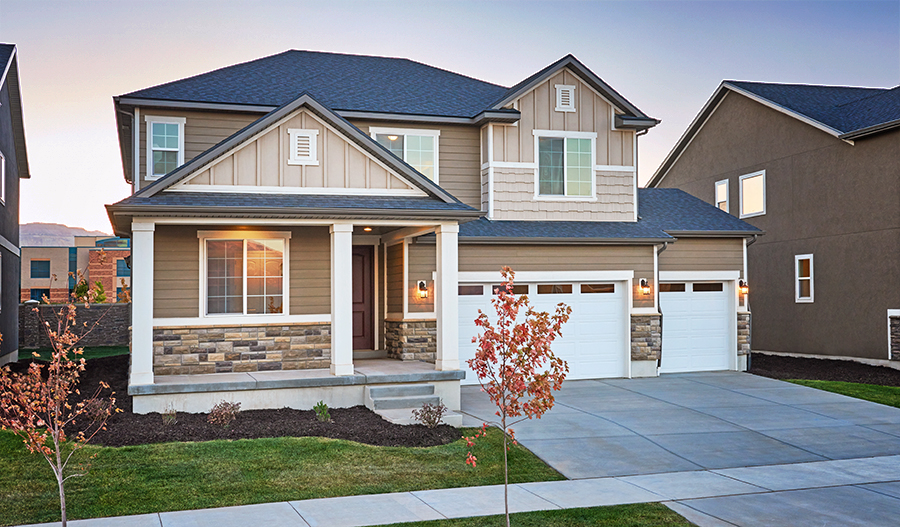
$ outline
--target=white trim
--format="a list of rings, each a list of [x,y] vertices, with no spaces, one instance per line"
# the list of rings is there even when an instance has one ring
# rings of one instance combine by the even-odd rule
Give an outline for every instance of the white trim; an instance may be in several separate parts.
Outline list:
[[[140,170],[140,119],[140,108],[135,106],[133,118],[133,170],[132,193],[137,192],[140,188],[140,181],[141,177]]]
[[[725,205],[725,209],[720,209],[727,213],[730,213],[730,188],[729,179],[723,179],[715,182],[714,189],[714,204],[718,209],[720,201],[718,194],[719,187],[724,184],[725,190],[725,199],[724,201]]]
[[[653,254],[653,266],[654,264],[653,274],[654,286],[653,284],[654,292],[654,310],[658,311],[659,307],[659,284],[660,280],[659,275],[659,253],[658,246],[654,245],[652,248]]]
[[[493,141],[493,123],[488,123],[487,129],[488,159],[488,204],[487,219],[493,219],[494,215],[494,167],[497,166],[493,160],[493,152],[494,148]]]
[[[331,276],[330,282],[331,296],[331,346],[332,350],[330,371],[334,375],[350,375],[354,374],[353,358],[352,275],[352,224],[333,224],[329,227],[330,232]]]
[[[814,254],[801,254],[799,255],[795,255],[794,262],[794,275],[795,297],[795,303],[814,303]],[[810,275],[808,278],[810,285],[810,293],[809,297],[800,297],[800,280],[798,264],[800,261],[808,258]]]
[[[634,172],[632,177],[633,181],[633,202],[634,206],[633,215],[633,221],[637,222],[639,218],[638,187],[638,176],[637,172],[638,162],[638,140],[637,142],[638,135],[636,131],[632,131],[632,135],[633,145],[632,149],[633,153],[633,161],[632,165],[634,169]]]
[[[888,343],[888,351],[887,356],[888,360],[891,360],[891,334],[890,317],[900,317],[900,309],[887,309],[887,321]]]
[[[197,237],[201,239],[209,238],[228,239],[291,239],[292,233],[288,231],[255,231],[233,230],[197,230]]]
[[[403,318],[409,320],[436,320],[436,316],[435,312],[410,312]]]
[[[460,370],[459,351],[458,261],[458,242],[459,224],[450,222],[440,224],[435,231],[436,239],[436,279],[434,283],[435,298],[434,305],[437,322],[435,369],[441,371]]]
[[[306,226],[329,226],[337,224],[343,224],[352,225],[361,221],[357,220],[312,219],[298,218],[283,218],[279,219],[263,218],[220,218],[198,217],[141,217],[140,222],[145,223],[188,225],[215,225],[244,226],[248,225],[283,226],[301,225]],[[375,221],[366,221],[365,224],[373,227],[380,226],[399,226],[403,227],[414,226],[434,226],[435,220],[402,220],[380,219]]]
[[[764,215],[766,214],[766,170],[761,170],[755,172],[743,175],[738,177],[739,185],[739,211],[741,219]],[[743,180],[762,176],[763,192],[763,207],[761,212],[744,213],[743,190]]]
[[[154,307],[154,238],[155,224],[146,221],[136,222],[132,221],[132,276],[131,280],[132,296],[132,330],[131,363],[129,385],[154,384],[153,364],[153,328],[152,324]]]
[[[534,159],[536,160],[534,170],[534,193],[533,200],[538,201],[550,200],[577,201],[597,201],[597,190],[596,155],[597,132],[533,130],[534,142]],[[560,195],[540,195],[539,140],[541,138],[560,138],[564,139],[563,158],[563,173],[564,193]],[[591,194],[587,196],[568,195],[568,139],[588,139],[592,142],[590,148],[591,154]]]
[[[373,346],[373,350],[377,351],[381,349],[380,341],[383,324],[378,318],[378,307],[380,300],[380,289],[378,285],[378,280],[380,268],[379,263],[379,258],[380,236],[368,235],[364,235],[365,241],[370,238],[376,238],[375,243],[371,244],[373,255],[373,278],[372,282],[373,290],[373,305],[372,320],[374,332]]]
[[[185,146],[184,147],[185,137],[185,130],[186,118],[166,116],[156,116],[146,115],[144,119],[146,124],[145,139],[146,143],[145,147],[146,157],[146,170],[145,179],[150,180],[156,180],[164,176],[165,174],[154,175],[152,168],[152,151],[152,125],[155,123],[177,124],[179,132],[176,168],[184,164]],[[171,149],[166,148],[158,150],[165,151],[174,151]]]
[[[559,137],[570,138],[593,139],[597,139],[598,135],[596,132],[570,131],[555,130],[533,129],[533,136],[538,137]]]
[[[680,282],[709,281],[732,281],[740,279],[740,271],[659,271],[659,278],[660,282]]]
[[[427,194],[418,188],[402,189],[380,189],[358,188],[328,187],[284,187],[262,186],[226,185],[182,184],[174,188],[167,188],[166,192],[199,192],[232,193],[285,194],[310,195],[340,195],[345,196],[356,195],[379,196],[426,196]]]
[[[21,251],[19,247],[17,247],[4,237],[5,236],[0,235],[0,247],[4,248],[18,257],[21,257]]]
[[[296,129],[290,128],[286,131],[289,135],[289,156],[287,160],[287,165],[298,165],[319,166],[317,147],[317,137],[319,133],[319,129]],[[297,150],[296,143],[301,136],[307,138],[309,142],[309,155],[304,157],[296,157]]]
[[[252,324],[252,320],[248,319],[248,316],[240,315],[233,315],[210,318],[194,317],[154,318],[152,321],[154,327],[186,327],[201,326],[205,327],[213,325],[231,326],[235,326]],[[299,324],[313,323],[330,324],[331,315],[327,314],[314,314],[312,315],[285,315],[274,318],[269,318],[259,321],[260,325]]]
[[[747,271],[748,267],[747,246],[747,238],[743,238],[742,245],[743,253],[743,257],[742,261],[743,265],[742,272],[742,277],[745,282],[749,284],[748,274]],[[745,311],[749,311],[749,289],[748,292],[744,297],[744,302],[743,306]]]
[[[635,271],[624,271],[520,271],[515,274],[516,282],[540,282],[549,283],[572,282],[608,282],[633,280]],[[502,276],[500,272],[458,272],[458,283],[500,283]]]
[[[396,135],[400,135],[404,136],[403,147],[403,160],[409,164],[408,160],[407,149],[408,142],[405,136],[429,136],[434,138],[434,175],[433,182],[438,184],[439,180],[439,145],[440,129],[430,129],[401,128],[381,127],[369,127],[369,133],[372,139],[377,142],[376,134]]]
[[[0,204],[5,206],[6,180],[6,159],[2,152],[0,152]]]
[[[489,163],[485,163],[482,167],[482,169],[491,167],[498,168],[526,169],[533,169],[538,167],[537,163],[529,162],[508,162],[494,161]],[[487,126],[493,126],[491,123]],[[492,143],[492,140],[488,141]]]
[[[631,309],[631,315],[659,315],[659,312],[657,308],[638,307]]]
[[[554,86],[556,90],[556,104],[555,111],[560,112],[572,113],[576,112],[575,102],[576,92],[576,85],[567,85],[555,84]],[[569,104],[567,105],[562,104],[563,93],[568,92],[569,98]]]

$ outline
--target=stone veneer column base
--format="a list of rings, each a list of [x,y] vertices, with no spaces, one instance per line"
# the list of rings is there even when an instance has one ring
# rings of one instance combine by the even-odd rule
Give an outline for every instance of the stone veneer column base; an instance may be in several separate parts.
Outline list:
[[[153,327],[153,367],[155,375],[172,375],[289,370],[325,368],[330,367],[331,345],[330,324],[312,323],[308,324],[219,326]]]
[[[896,316],[892,316],[889,318],[890,342],[890,356],[891,360],[900,360],[900,315]]]
[[[653,315],[631,315],[631,361],[655,361],[659,359],[662,342],[662,337],[660,323],[660,315],[657,314]]]
[[[752,317],[751,313],[745,312],[737,314],[737,353],[738,357],[742,356],[749,355],[751,351],[751,325]]]
[[[419,360],[434,363],[436,359],[437,341],[437,327],[436,320],[385,320],[384,324],[385,338],[385,345],[388,357],[405,361],[412,360]]]

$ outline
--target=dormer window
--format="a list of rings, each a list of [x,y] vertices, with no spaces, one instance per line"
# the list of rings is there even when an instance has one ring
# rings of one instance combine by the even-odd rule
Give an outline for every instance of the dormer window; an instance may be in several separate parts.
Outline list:
[[[292,129],[288,129],[289,139],[289,158],[287,162],[290,165],[318,165],[317,152],[317,140],[318,130]]]
[[[576,112],[575,103],[575,91],[576,87],[573,85],[555,85],[556,91],[556,106],[555,110],[559,112]]]
[[[147,128],[146,134],[147,140],[147,179],[156,179],[169,173],[184,163],[184,132],[185,118],[162,116],[145,116]]]
[[[397,129],[372,127],[369,131],[375,140],[413,168],[434,182],[438,183],[438,141],[440,134],[440,130]]]

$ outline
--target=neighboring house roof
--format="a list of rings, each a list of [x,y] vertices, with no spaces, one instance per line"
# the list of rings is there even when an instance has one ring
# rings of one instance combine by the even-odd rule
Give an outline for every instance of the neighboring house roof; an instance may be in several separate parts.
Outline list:
[[[742,236],[761,235],[763,231],[679,189],[639,189],[639,220],[634,222],[556,221],[494,221],[483,218],[460,225],[460,240],[469,243],[605,243],[631,243],[646,244],[670,241],[679,236]]]
[[[19,178],[30,178],[25,139],[24,125],[17,62],[17,49],[15,45],[0,43],[0,88],[8,82],[13,138],[16,152],[16,160]]]
[[[900,86],[889,89],[855,87],[768,83],[726,80],[721,83],[646,185],[651,186],[657,185],[664,177],[716,109],[724,97],[730,92],[735,92],[848,142],[873,134],[900,127]]]

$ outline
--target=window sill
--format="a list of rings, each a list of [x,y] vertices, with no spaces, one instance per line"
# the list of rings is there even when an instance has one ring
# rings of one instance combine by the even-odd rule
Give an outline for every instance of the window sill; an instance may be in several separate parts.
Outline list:
[[[767,213],[764,211],[760,212],[745,214],[741,214],[738,218],[743,219],[750,218],[764,215]]]
[[[569,196],[539,195],[534,198],[535,201],[558,202],[568,202],[572,201],[577,202],[596,202],[597,200],[596,196]]]
[[[809,304],[814,303],[814,300],[811,298],[798,298],[800,299],[795,299],[795,303],[804,303]]]

